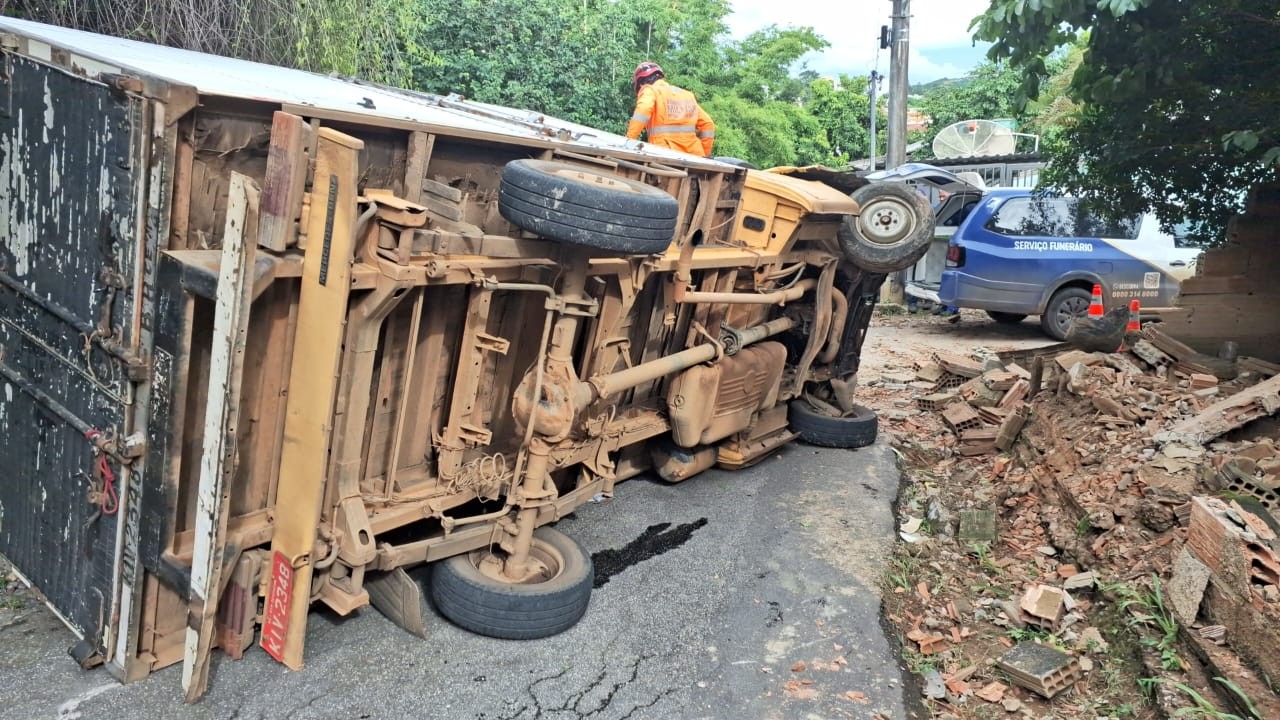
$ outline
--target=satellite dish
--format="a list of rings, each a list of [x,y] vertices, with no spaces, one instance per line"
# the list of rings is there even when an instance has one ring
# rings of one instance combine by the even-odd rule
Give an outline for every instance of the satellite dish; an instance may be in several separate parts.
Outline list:
[[[954,123],[943,128],[933,140],[932,149],[936,158],[966,158],[1005,155],[1015,153],[1016,137],[1012,130],[998,123],[988,120],[978,120],[974,119]]]

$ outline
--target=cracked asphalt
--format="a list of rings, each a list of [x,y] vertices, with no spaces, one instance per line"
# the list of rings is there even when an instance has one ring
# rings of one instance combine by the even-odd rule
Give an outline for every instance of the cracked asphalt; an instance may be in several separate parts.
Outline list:
[[[562,635],[538,641],[502,641],[468,634],[430,613],[426,641],[406,634],[369,608],[346,620],[319,610],[310,616],[305,669],[291,673],[256,647],[239,663],[217,654],[208,697],[192,707],[181,703],[180,667],[170,667],[139,683],[120,687],[102,670],[80,672],[65,653],[73,638],[51,614],[35,606],[0,616],[0,718],[181,718],[185,720],[273,718],[440,718],[482,720],[880,718],[898,720],[916,716],[915,697],[908,699],[895,645],[887,638],[880,620],[880,577],[893,545],[892,505],[900,481],[891,450],[882,444],[852,452],[794,444],[758,466],[734,473],[714,470],[672,487],[641,476],[618,486],[613,501],[585,506],[556,525],[596,555],[601,572],[586,617]]]

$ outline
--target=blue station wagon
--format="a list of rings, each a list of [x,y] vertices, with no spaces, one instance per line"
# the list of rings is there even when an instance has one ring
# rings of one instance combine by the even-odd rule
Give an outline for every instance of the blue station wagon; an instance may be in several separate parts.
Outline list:
[[[1138,299],[1145,310],[1172,306],[1181,280],[1192,275],[1199,249],[1178,247],[1173,236],[1160,230],[1156,217],[1147,215],[1120,222],[1108,222],[1086,211],[1076,198],[1055,196],[1028,189],[989,189],[951,236],[938,294],[940,301],[950,306],[983,309],[999,322],[1019,322],[1029,315],[1039,315],[1045,333],[1062,340],[1073,317],[1087,313],[1093,284],[1101,284],[1106,307]]]

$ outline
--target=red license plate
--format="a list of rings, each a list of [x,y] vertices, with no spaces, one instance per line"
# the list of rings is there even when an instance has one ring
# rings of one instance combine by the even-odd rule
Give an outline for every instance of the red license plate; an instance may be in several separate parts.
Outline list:
[[[261,645],[273,658],[282,663],[287,631],[291,600],[293,573],[293,568],[283,554],[277,551],[273,556],[272,573],[265,604],[264,621],[261,636]]]

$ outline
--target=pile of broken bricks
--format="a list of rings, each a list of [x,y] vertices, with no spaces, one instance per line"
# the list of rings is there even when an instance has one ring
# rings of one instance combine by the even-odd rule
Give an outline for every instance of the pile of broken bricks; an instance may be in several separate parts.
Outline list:
[[[1030,390],[1031,373],[1016,364],[1004,365],[995,361],[989,368],[962,357],[935,352],[933,362],[920,364],[917,368],[918,381],[932,383],[928,393],[916,398],[919,409],[940,413],[947,426],[958,439],[957,452],[965,457],[1010,450],[1028,417],[1028,408],[1025,400]]]
[[[1280,430],[1265,427],[1228,435],[1254,421],[1280,412],[1280,366],[1254,358],[1230,360],[1201,355],[1149,325],[1122,353],[1088,353],[1060,348],[1013,362],[935,354],[929,362],[918,363],[911,383],[918,409],[933,413],[954,435],[954,442],[919,442],[907,452],[944,453],[933,471],[957,483],[943,492],[952,512],[940,535],[964,543],[991,542],[997,566],[1012,558],[1063,553],[1071,562],[1038,563],[1040,578],[1006,572],[1003,583],[1019,582],[1017,600],[933,598],[919,617],[908,614],[906,637],[922,655],[942,656],[980,630],[977,620],[1052,633],[1058,648],[1025,640],[1011,647],[982,670],[944,665],[925,693],[944,704],[969,698],[1016,706],[1021,702],[1010,683],[1049,699],[1087,675],[1092,663],[1085,648],[1098,646],[1099,634],[1085,622],[1097,581],[1143,583],[1161,577],[1196,656],[1224,676],[1237,677],[1259,670],[1280,678],[1280,540]],[[996,489],[975,500],[967,489],[985,483]],[[903,527],[904,540],[922,536],[916,527]],[[911,418],[906,427],[918,432],[922,421]],[[1055,566],[1063,569],[1057,582],[1050,582]],[[958,602],[965,606],[957,619],[951,617]]]
[[[984,598],[973,603],[963,600],[953,600],[912,619],[913,627],[905,636],[923,656],[939,655],[968,640],[975,632],[962,624],[965,618],[984,620],[1000,627],[1037,630],[1072,650],[1067,651],[1047,642],[1024,641],[1015,644],[1006,637],[1000,639],[1008,649],[990,660],[985,667],[970,665],[945,672],[934,670],[925,673],[924,693],[929,699],[955,706],[962,705],[972,697],[1003,706],[1009,713],[1023,709],[1025,696],[1013,691],[1008,683],[1032,692],[1045,700],[1051,700],[1072,686],[1093,668],[1094,662],[1088,655],[1107,651],[1107,645],[1098,629],[1084,624],[1093,601],[1085,597],[1097,591],[1093,573],[1072,573],[1058,586],[1031,582],[1018,601]],[[931,595],[923,582],[917,590],[924,599]]]

